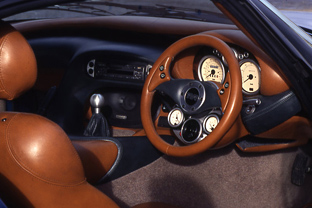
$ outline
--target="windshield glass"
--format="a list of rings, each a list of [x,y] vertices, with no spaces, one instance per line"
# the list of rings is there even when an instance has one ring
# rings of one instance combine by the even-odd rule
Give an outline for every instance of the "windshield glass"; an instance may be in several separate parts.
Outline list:
[[[51,6],[41,9],[29,11],[11,16],[4,19],[6,21],[14,21],[37,20],[44,19],[67,18],[83,17],[106,16],[114,15],[115,16],[125,15],[132,16],[142,16],[165,17],[203,21],[220,23],[233,24],[230,20],[221,13],[211,0],[195,0],[191,1],[187,0],[125,0],[87,0],[74,3],[68,3]],[[312,5],[310,0],[269,0],[267,1],[279,10],[296,24],[305,28],[312,29]]]
[[[193,1],[185,0],[157,0],[152,1],[140,0],[129,1],[125,0],[112,0],[108,1],[100,0],[88,0],[81,2],[50,6],[46,8],[37,10],[30,11],[8,17],[4,20],[11,21],[38,20],[41,19],[69,18],[78,17],[107,16],[112,16],[110,15],[118,16],[122,15],[139,16],[168,17],[172,18],[187,19],[203,21],[223,23],[231,23],[231,21],[221,13],[211,1],[207,0],[197,0]]]

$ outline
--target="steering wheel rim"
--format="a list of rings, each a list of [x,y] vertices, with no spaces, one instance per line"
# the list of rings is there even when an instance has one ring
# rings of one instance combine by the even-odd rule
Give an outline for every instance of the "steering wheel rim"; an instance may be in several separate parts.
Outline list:
[[[231,48],[223,41],[213,36],[203,34],[186,37],[176,42],[167,48],[157,60],[153,66],[145,82],[142,93],[141,102],[141,116],[143,127],[151,143],[159,150],[165,154],[170,156],[183,157],[195,155],[205,151],[215,145],[222,138],[235,122],[242,108],[242,86],[241,75],[238,62]],[[196,143],[186,146],[174,146],[166,142],[158,135],[153,122],[151,112],[151,108],[156,87],[162,83],[170,81],[170,65],[176,55],[181,51],[194,46],[208,46],[217,49],[226,58],[229,68],[231,74],[230,79],[230,91],[228,103],[220,122],[213,132],[200,141]]]

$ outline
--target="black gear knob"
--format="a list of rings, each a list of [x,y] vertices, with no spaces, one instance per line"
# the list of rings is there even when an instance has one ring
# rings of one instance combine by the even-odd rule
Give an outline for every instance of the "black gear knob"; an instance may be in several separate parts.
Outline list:
[[[100,112],[100,110],[104,105],[105,100],[104,97],[100,94],[93,94],[90,98],[90,104],[93,109],[94,109],[94,113],[97,114],[101,113]]]

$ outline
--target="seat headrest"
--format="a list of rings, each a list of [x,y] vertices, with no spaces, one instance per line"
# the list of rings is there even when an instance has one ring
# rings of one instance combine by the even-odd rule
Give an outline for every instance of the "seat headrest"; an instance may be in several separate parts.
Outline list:
[[[34,84],[36,80],[37,76],[37,68],[36,59],[34,53],[32,49],[25,38],[16,30],[10,25],[4,22],[0,21],[0,99],[4,99],[11,100],[19,96],[24,92],[30,89]]]

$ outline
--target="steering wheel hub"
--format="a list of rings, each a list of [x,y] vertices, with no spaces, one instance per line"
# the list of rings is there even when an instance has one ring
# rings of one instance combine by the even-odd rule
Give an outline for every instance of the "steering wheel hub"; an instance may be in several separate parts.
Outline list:
[[[204,86],[199,82],[191,82],[183,88],[182,91],[180,99],[180,105],[185,112],[188,113],[192,113],[196,111],[201,107],[205,100],[206,93],[205,92]]]

